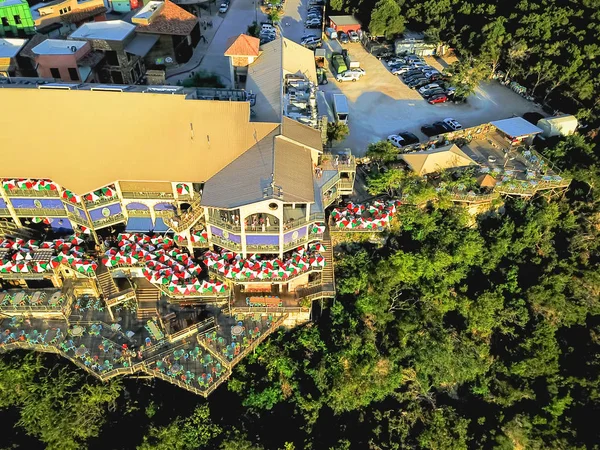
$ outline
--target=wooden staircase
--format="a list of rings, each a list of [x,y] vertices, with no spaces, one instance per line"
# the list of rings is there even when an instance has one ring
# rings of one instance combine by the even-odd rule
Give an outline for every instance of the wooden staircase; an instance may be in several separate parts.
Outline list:
[[[116,285],[110,273],[104,264],[100,264],[96,272],[96,275],[99,286],[106,299],[119,295],[119,290]]]
[[[332,244],[328,229],[324,234],[321,242],[325,247],[325,251],[321,252],[322,256],[325,258],[326,264],[321,273],[321,281],[313,282],[302,288],[297,289],[297,297],[302,300],[309,301],[325,298],[331,298],[335,297],[334,261]]]
[[[35,230],[25,227],[18,227],[15,223],[10,220],[2,220],[0,223],[0,237],[13,238],[29,239],[36,235]]]
[[[326,264],[322,271],[321,277],[323,289],[325,291],[331,291],[335,292],[334,264],[333,248],[329,232],[329,230],[326,230],[323,236],[321,243],[325,246],[325,250],[321,255],[325,258]]]
[[[136,294],[138,303],[137,308],[137,320],[146,320],[158,315],[158,302],[160,298],[160,292],[155,286],[148,286],[146,287],[138,287]]]
[[[198,195],[197,199],[192,202],[188,210],[179,216],[176,215],[164,218],[165,223],[176,232],[180,233],[190,228],[204,216],[204,210],[200,203],[200,198]]]

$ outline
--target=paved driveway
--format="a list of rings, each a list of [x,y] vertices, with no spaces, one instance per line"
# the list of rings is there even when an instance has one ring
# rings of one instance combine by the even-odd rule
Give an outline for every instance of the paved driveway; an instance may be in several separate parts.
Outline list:
[[[224,56],[227,42],[229,38],[247,32],[248,26],[258,19],[258,23],[267,20],[253,0],[232,0],[228,12],[224,14],[217,14],[213,17],[202,16],[199,20],[212,20],[214,31],[212,36],[210,28],[208,31],[210,43],[207,47],[200,42],[191,61],[182,69],[173,70],[178,73],[187,69],[195,71],[202,70],[220,75],[221,80],[226,87],[230,87],[230,71],[228,58]],[[191,75],[187,72],[180,75],[169,77],[169,81],[173,83],[180,79],[187,79]],[[217,1],[216,5],[212,7],[214,11],[221,2]],[[199,60],[201,60],[200,66],[196,67]]]

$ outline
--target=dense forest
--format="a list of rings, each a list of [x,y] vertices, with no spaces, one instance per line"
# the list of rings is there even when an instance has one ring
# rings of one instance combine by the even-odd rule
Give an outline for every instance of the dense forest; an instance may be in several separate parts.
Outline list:
[[[107,448],[170,449],[381,449],[600,449],[600,251],[600,195],[597,191],[600,167],[595,129],[600,126],[599,73],[600,0],[551,1],[541,0],[467,2],[455,0],[400,1],[332,0],[334,9],[356,12],[376,29],[380,21],[400,32],[406,26],[450,43],[472,71],[488,75],[500,66],[559,110],[576,114],[589,127],[582,134],[554,141],[540,151],[575,178],[569,190],[560,199],[507,200],[500,211],[473,219],[463,209],[444,201],[400,208],[397,222],[384,243],[349,241],[336,248],[337,298],[323,309],[314,323],[272,336],[236,369],[232,379],[206,400],[156,380],[151,387],[136,379],[102,384],[89,378],[63,360],[20,352],[0,357],[0,416],[3,432],[0,448],[53,449]],[[403,194],[420,187],[413,182],[398,186]]]

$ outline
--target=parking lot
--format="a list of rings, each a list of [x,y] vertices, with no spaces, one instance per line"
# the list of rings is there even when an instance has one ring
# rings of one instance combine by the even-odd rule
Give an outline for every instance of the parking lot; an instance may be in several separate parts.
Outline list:
[[[359,42],[341,45],[336,41],[326,41],[323,43],[333,51],[340,51],[342,47],[347,49],[352,57],[359,60],[367,74],[358,81],[339,83],[335,81],[333,72],[328,75],[329,83],[320,87],[330,101],[332,93],[343,93],[347,97],[350,111],[349,122],[350,134],[346,140],[338,145],[351,148],[355,155],[360,156],[364,154],[369,143],[376,142],[400,131],[410,131],[426,142],[427,138],[420,130],[420,126],[451,117],[459,121],[465,128],[533,111],[541,112],[530,102],[495,81],[482,84],[475,94],[471,95],[466,104],[447,103],[430,106],[416,91],[409,88],[398,77],[391,74],[383,63],[367,52]],[[425,62],[440,70],[444,68],[445,62],[429,56]]]

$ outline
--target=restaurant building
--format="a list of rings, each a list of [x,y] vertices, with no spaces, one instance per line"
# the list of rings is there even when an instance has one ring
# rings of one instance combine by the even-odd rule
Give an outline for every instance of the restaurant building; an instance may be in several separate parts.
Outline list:
[[[58,353],[99,379],[138,373],[156,377],[206,397],[230,376],[233,367],[280,325],[291,326],[310,320],[312,301],[335,296],[332,249],[324,212],[340,195],[352,192],[356,166],[351,156],[324,153],[320,131],[288,116],[291,89],[311,88],[310,80],[300,77],[312,56],[310,51],[277,38],[253,62],[261,69],[247,73],[253,91],[226,89],[53,82],[12,79],[0,89],[0,103],[10,106],[11,114],[0,115],[0,133],[28,152],[6,151],[0,169],[0,324],[5,331],[0,338],[0,352],[21,349]],[[33,104],[39,110],[55,112],[37,120],[34,133],[26,117]],[[252,111],[260,109],[260,121]]]
[[[0,131],[15,136],[27,136],[27,146],[34,153],[25,163],[18,153],[7,154],[0,170],[0,225],[4,234],[26,237],[36,223],[43,223],[47,232],[70,231],[85,233],[101,248],[107,236],[123,232],[172,233],[178,245],[192,254],[201,249],[238,254],[240,259],[273,259],[286,264],[292,253],[303,247],[309,255],[311,247],[326,242],[325,209],[342,195],[352,193],[355,174],[355,164],[352,156],[323,154],[321,132],[283,115],[286,100],[280,91],[279,99],[272,91],[272,79],[262,75],[251,80],[255,90],[268,93],[255,97],[267,99],[269,108],[278,109],[272,122],[251,120],[250,93],[241,90],[185,89],[180,87],[77,84],[10,84],[0,91],[1,103],[14,105],[15,114],[0,116]],[[334,295],[331,261],[301,268],[291,276],[269,272],[241,277],[233,267],[223,268],[208,261],[209,278],[227,284],[230,301],[247,300],[242,291],[270,292],[297,306],[303,296],[321,297]],[[58,104],[65,113],[40,120],[34,133],[27,133],[27,122],[17,120],[19,109],[32,104],[40,108]],[[271,68],[275,76],[294,71],[287,56]],[[185,288],[163,293],[173,298],[204,297],[203,293],[187,293]],[[90,171],[81,163],[84,153],[98,159],[98,167]],[[279,51],[285,53],[288,46],[279,38],[269,46],[279,45]],[[129,268],[127,273],[141,275],[141,269]],[[286,60],[286,72],[280,66]],[[296,55],[303,53],[293,48]]]

